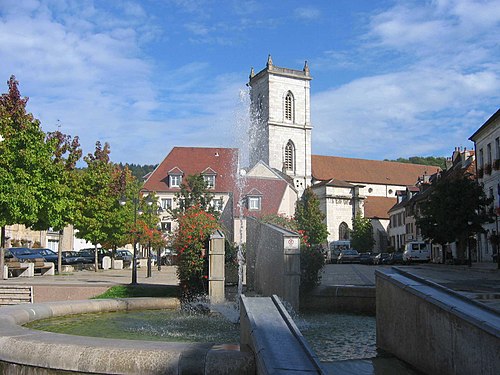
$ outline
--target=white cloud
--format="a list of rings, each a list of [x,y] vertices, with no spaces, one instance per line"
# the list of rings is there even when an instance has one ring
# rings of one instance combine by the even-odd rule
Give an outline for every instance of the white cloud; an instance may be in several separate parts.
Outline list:
[[[470,146],[468,138],[498,107],[500,96],[500,69],[498,43],[497,39],[500,34],[499,7],[493,8],[494,1],[438,1],[424,4],[417,2],[400,4],[372,16],[370,27],[358,52],[361,63],[376,69],[371,75],[355,79],[348,83],[315,95],[312,100],[315,149],[317,153],[378,158],[420,155],[434,155],[447,156],[455,146]],[[384,55],[395,57],[395,62],[378,60]],[[324,63],[329,61],[327,53]]]
[[[305,20],[310,21],[317,19],[321,16],[321,13],[319,9],[312,7],[299,7],[294,10],[294,13],[297,18]]]

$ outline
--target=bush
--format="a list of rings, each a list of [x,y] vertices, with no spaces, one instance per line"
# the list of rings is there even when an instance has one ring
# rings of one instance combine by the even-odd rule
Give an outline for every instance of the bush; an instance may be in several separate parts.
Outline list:
[[[218,229],[218,224],[216,218],[203,210],[198,205],[187,209],[184,214],[180,215],[178,219],[179,226],[174,235],[173,242],[173,246],[176,250],[178,254],[177,276],[179,278],[182,296],[183,300],[190,300],[201,294],[206,294],[208,282],[208,270],[207,247],[209,237],[214,230]]]

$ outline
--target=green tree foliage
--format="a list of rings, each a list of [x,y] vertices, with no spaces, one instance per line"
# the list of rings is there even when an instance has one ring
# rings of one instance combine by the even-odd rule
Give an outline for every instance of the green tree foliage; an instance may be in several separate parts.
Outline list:
[[[359,212],[353,219],[353,229],[351,233],[351,247],[361,252],[371,251],[375,243],[373,236],[373,229],[370,218],[362,217]]]
[[[385,161],[391,161],[403,163],[416,164],[435,166],[436,166],[444,170],[446,169],[446,158],[444,157],[438,157],[430,156],[426,157],[416,156],[411,156],[413,157],[405,158],[399,158],[395,160],[391,160],[385,159]]]
[[[311,246],[323,244],[327,241],[328,233],[327,226],[324,221],[326,216],[320,209],[320,202],[316,195],[309,186],[304,192],[300,200],[297,202],[294,216],[299,228],[304,232],[308,239],[307,241]]]
[[[205,211],[208,212],[217,217],[218,214],[211,205],[211,202],[213,198],[213,194],[210,193],[206,182],[201,174],[195,174],[187,177],[185,182],[181,183],[180,190],[175,196],[175,199],[178,204],[176,208],[170,210],[171,215],[176,218],[182,215],[191,207],[196,206]]]
[[[178,228],[173,236],[173,247],[178,251],[178,262],[177,273],[182,291],[183,298],[188,300],[201,294],[206,293],[208,277],[207,258],[208,253],[207,242],[211,233],[215,230],[220,228],[215,217],[198,206],[193,206],[186,209],[184,213],[178,217]]]
[[[148,165],[130,164],[128,163],[124,164],[120,163],[119,165],[121,169],[123,169],[128,168],[133,176],[139,181],[143,181],[144,176],[148,175],[147,174],[152,172],[158,166],[156,165]]]
[[[60,195],[59,186],[53,183],[55,177],[52,159],[53,155],[53,150],[50,143],[45,142],[45,134],[41,129],[40,122],[30,114],[26,112],[26,104],[29,98],[22,98],[18,89],[18,83],[13,75],[8,82],[9,92],[0,96],[0,134],[1,138],[0,149],[0,226],[16,224],[23,224],[29,227],[43,219],[44,209],[52,199],[51,189],[56,189],[55,195]],[[56,206],[59,202],[53,202]],[[48,219],[44,221],[52,221]]]
[[[97,250],[97,244],[105,242],[109,240],[111,232],[115,229],[113,224],[116,219],[116,213],[119,209],[119,201],[120,195],[112,189],[114,166],[111,162],[109,157],[110,149],[107,143],[102,147],[99,141],[97,142],[94,154],[88,154],[84,159],[87,164],[87,168],[81,170],[78,186],[80,199],[74,224],[78,231],[77,236],[91,242]],[[97,272],[98,264],[97,251],[96,250],[95,266]]]
[[[466,239],[476,233],[484,232],[482,224],[494,221],[494,214],[489,207],[493,198],[487,198],[482,187],[469,177],[463,176],[451,176],[447,178],[442,178],[433,186],[428,198],[420,203],[416,223],[425,238],[439,244],[443,245],[457,241],[464,243]]]

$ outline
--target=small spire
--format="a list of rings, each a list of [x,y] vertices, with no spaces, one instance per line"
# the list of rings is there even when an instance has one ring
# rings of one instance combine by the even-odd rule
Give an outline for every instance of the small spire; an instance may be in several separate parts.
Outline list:
[[[306,75],[309,75],[310,74],[309,65],[308,67],[308,62],[309,61],[305,60],[305,64],[303,70]]]
[[[273,63],[271,55],[269,53],[267,63],[266,65],[268,69],[272,69],[273,65]]]
[[[251,69],[249,77],[251,80],[255,75],[254,69],[252,66]]]

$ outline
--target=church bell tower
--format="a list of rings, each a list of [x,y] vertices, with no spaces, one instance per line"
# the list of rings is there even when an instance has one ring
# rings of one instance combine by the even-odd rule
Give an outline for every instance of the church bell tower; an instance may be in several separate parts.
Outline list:
[[[255,74],[252,67],[249,79],[252,121],[250,132],[250,162],[251,166],[255,165],[260,159],[273,168],[281,171],[293,179],[294,186],[301,195],[305,188],[311,184],[311,132],[312,128],[310,120],[310,84],[311,78],[307,60],[302,70],[296,70],[274,66],[271,56],[269,55],[266,68]]]

